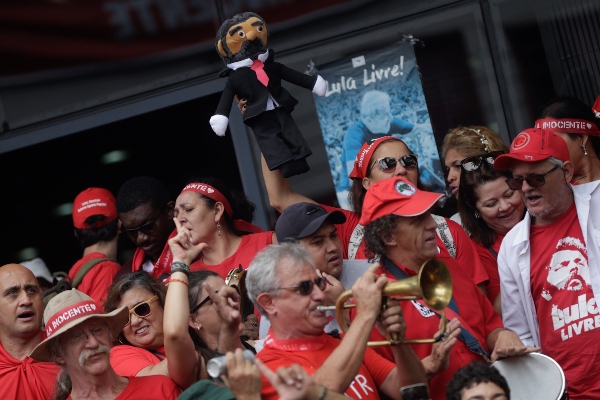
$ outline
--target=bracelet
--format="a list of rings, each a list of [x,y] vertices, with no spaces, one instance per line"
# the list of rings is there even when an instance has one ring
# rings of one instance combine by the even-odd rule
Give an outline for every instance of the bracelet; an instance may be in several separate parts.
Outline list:
[[[174,282],[179,282],[184,284],[189,287],[189,283],[187,281],[180,279],[174,278],[170,278],[169,281],[169,283]]]
[[[190,269],[189,265],[184,262],[178,261],[176,261],[171,264],[171,273],[176,272],[181,272],[189,276],[190,270]]]
[[[324,400],[327,395],[328,390],[326,386],[322,385],[321,385],[323,389],[321,394],[318,399],[319,400]]]

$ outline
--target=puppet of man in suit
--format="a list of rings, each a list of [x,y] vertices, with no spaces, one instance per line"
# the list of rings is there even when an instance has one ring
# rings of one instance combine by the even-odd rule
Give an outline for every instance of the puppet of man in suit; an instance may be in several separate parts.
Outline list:
[[[245,12],[236,15],[231,19],[225,21],[217,33],[216,48],[228,67],[219,75],[228,79],[216,112],[210,119],[210,123],[215,133],[222,137],[225,133],[232,102],[236,94],[241,98],[247,100],[244,123],[251,127],[263,155],[270,170],[280,169],[285,178],[309,171],[309,166],[305,159],[312,153],[290,114],[298,102],[290,93],[281,86],[281,79],[308,89],[320,96],[326,95],[326,82],[319,76],[306,75],[273,61],[273,51],[267,48],[268,33],[264,20],[255,13]]]

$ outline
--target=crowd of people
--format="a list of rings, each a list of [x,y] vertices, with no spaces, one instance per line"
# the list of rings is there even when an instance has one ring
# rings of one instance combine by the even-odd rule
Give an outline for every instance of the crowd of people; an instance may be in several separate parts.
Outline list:
[[[490,364],[498,360],[539,352],[554,359],[563,372],[570,399],[600,399],[600,384],[593,371],[600,363],[599,335],[600,263],[600,190],[600,131],[596,111],[575,98],[563,97],[551,101],[538,115],[533,128],[522,131],[508,147],[494,131],[482,126],[456,127],[445,136],[442,151],[448,184],[458,203],[458,213],[449,219],[435,214],[444,195],[430,191],[419,179],[419,157],[398,137],[384,136],[362,143],[349,172],[351,211],[316,202],[293,190],[280,171],[267,168],[263,159],[263,175],[271,205],[281,213],[272,232],[252,225],[254,204],[215,178],[197,179],[185,186],[174,201],[162,183],[151,177],[136,177],[124,182],[116,196],[102,188],[87,188],[75,197],[72,214],[75,233],[84,253],[59,282],[39,260],[0,266],[0,398],[53,399],[193,399],[375,399],[379,398],[426,399],[508,398],[518,390]],[[423,294],[399,302],[408,292],[382,293],[396,281],[417,279]],[[137,247],[131,261],[116,263],[118,234],[126,235]],[[447,295],[441,306],[433,306],[420,282],[425,274],[433,293]],[[341,295],[351,288],[352,310],[335,309]],[[424,271],[429,259],[440,261],[445,273]],[[444,273],[452,290],[441,290]],[[388,344],[370,348],[368,341]]]

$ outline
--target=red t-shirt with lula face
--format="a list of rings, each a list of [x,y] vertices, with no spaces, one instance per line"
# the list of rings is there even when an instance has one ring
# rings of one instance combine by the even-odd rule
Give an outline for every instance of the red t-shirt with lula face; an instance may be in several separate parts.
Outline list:
[[[574,202],[567,211],[557,220],[546,226],[531,226],[530,236],[531,244],[531,292],[535,304],[540,333],[542,352],[555,359],[564,370],[571,399],[600,399],[600,380],[597,373],[600,362],[600,315],[591,286],[590,274],[587,258],[586,246],[578,219]]]

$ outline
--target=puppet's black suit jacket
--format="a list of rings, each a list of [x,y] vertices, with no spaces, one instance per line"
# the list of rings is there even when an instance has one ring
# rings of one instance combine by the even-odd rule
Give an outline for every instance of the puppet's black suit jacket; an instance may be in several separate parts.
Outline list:
[[[281,108],[291,113],[298,102],[290,93],[281,86],[281,81],[284,80],[299,86],[312,90],[318,77],[304,74],[273,61],[273,53],[270,49],[270,54],[264,65],[264,70],[269,78],[268,87],[264,86],[257,78],[255,72],[248,67],[239,68],[235,70],[227,69],[220,73],[220,77],[229,76],[215,114],[223,115],[228,117],[231,110],[232,103],[236,94],[241,98],[247,99],[246,110],[244,117],[245,122],[266,110],[269,92]]]

